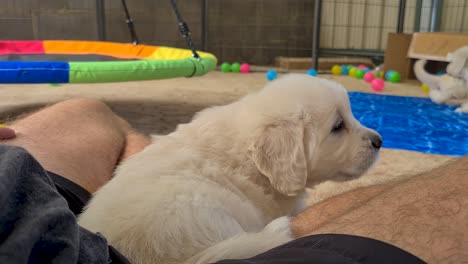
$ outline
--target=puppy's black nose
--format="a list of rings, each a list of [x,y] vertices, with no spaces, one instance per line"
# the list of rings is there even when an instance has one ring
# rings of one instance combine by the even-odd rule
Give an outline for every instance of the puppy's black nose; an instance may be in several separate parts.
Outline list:
[[[382,145],[383,141],[383,140],[380,135],[371,135],[370,139],[371,141],[372,146],[377,149],[380,149]]]

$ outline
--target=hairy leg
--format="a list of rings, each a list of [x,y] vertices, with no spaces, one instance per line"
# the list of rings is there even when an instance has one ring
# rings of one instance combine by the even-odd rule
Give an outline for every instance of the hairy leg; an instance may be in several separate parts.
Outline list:
[[[384,241],[404,249],[412,253],[430,263],[464,263],[468,261],[468,156],[452,163],[401,182],[358,189],[326,200],[305,210],[293,220],[293,230],[297,237],[312,234],[337,233],[364,236]]]
[[[95,191],[112,177],[115,167],[118,162],[143,149],[151,140],[135,132],[128,123],[113,113],[104,103],[91,99],[71,99],[45,108],[14,122],[8,127],[16,132],[16,137],[6,140],[1,140],[1,144],[15,145],[27,149],[42,165],[45,169],[63,176],[79,185],[91,193]]]

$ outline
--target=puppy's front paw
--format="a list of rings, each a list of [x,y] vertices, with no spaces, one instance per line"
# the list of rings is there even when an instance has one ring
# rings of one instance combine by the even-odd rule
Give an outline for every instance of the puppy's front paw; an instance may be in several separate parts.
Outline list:
[[[278,218],[269,223],[264,229],[265,232],[277,233],[281,233],[290,236],[292,235],[291,228],[290,229],[291,223],[291,218],[287,216],[283,216],[283,217]]]
[[[455,111],[455,112],[460,113],[468,113],[468,107],[467,109],[461,108],[463,107],[458,107]]]
[[[455,112],[460,113],[468,113],[468,102],[466,102],[463,104],[455,110]]]

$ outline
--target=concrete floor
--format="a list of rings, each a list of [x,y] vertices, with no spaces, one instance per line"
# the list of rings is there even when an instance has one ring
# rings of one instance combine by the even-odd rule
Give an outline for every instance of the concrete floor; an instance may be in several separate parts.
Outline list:
[[[194,78],[181,78],[165,80],[121,83],[89,84],[68,84],[53,86],[48,84],[30,85],[0,85],[0,120],[11,119],[21,113],[68,98],[81,97],[95,98],[107,102],[115,112],[122,116],[138,129],[146,133],[165,134],[174,130],[177,124],[189,122],[194,113],[208,106],[228,103],[248,93],[262,88],[266,81],[264,73],[237,74],[226,74],[215,71],[202,77]],[[318,186],[312,194],[311,202],[315,202],[334,194],[340,193],[353,188],[404,178],[429,169],[453,159],[447,156],[431,155],[408,151],[384,149],[376,166],[366,175],[360,179],[342,184],[328,183]],[[410,81],[397,84],[386,83],[384,94],[402,95],[423,97],[427,96],[416,81]],[[344,76],[321,75],[321,77],[333,79],[341,83],[350,91],[372,92],[369,85],[363,81]]]

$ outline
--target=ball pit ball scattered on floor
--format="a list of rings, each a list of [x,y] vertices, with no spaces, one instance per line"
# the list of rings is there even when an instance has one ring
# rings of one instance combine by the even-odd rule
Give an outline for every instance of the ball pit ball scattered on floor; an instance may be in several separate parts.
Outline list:
[[[431,92],[430,91],[430,88],[425,84],[423,83],[421,86],[422,90],[427,93]]]
[[[385,83],[384,85],[384,80],[383,80],[379,78],[374,78],[376,79],[372,80],[371,84],[372,90],[374,90],[376,92],[382,92],[384,89]]]
[[[317,77],[318,74],[316,70],[314,69],[309,69],[308,71],[307,69],[307,74],[314,77]]]
[[[237,62],[234,62],[231,66],[231,68],[232,72],[237,73],[241,72],[240,71],[241,64]]]
[[[393,83],[398,83],[400,81],[401,77],[399,73],[395,71],[391,71],[390,74],[388,74],[387,80]]]
[[[349,71],[347,66],[346,65],[342,65],[341,68],[341,75],[348,75],[348,73]]]
[[[349,72],[349,76],[353,77],[354,79],[356,76],[356,74],[357,68],[354,67],[350,69]]]
[[[386,72],[384,76],[385,76],[385,80],[388,80],[390,75],[394,72],[394,70],[390,70]]]
[[[222,63],[220,67],[221,71],[225,73],[230,72],[231,72],[231,65],[229,63],[225,62],[223,63]]]
[[[366,81],[367,83],[371,83],[375,78],[374,74],[372,72],[369,72],[365,73],[365,74],[363,78],[365,82]]]
[[[277,72],[274,70],[268,70],[266,74],[266,77],[268,81],[272,81],[276,79],[277,77]]]
[[[331,69],[332,74],[335,75],[341,75],[342,69],[339,65],[334,65]]]
[[[249,73],[250,71],[250,65],[246,63],[243,63],[240,67],[240,72],[243,73]]]
[[[361,79],[364,77],[365,73],[363,69],[358,68],[356,71],[356,78]]]

